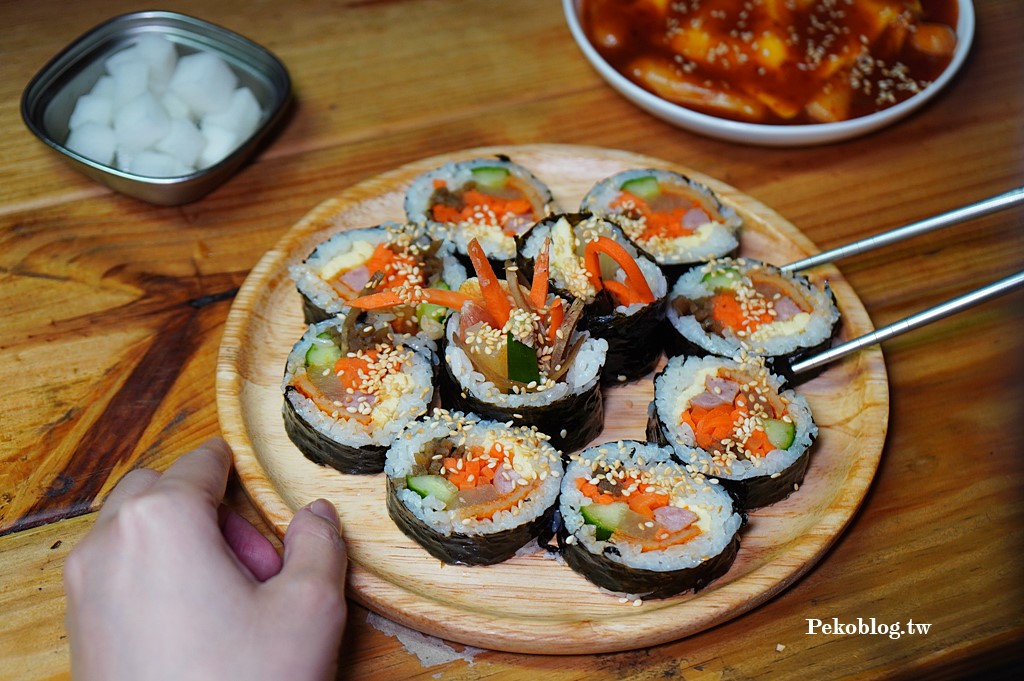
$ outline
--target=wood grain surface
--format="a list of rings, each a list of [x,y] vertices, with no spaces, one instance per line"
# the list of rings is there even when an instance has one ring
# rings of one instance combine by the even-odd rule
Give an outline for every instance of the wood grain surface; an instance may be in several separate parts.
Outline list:
[[[781,591],[815,563],[846,526],[868,489],[881,454],[888,422],[888,387],[880,349],[874,346],[798,388],[808,399],[820,430],[805,482],[789,499],[750,514],[739,556],[729,572],[702,592],[634,605],[599,589],[541,550],[487,567],[443,566],[404,535],[386,513],[384,476],[345,475],[307,460],[288,438],[283,426],[281,378],[287,355],[304,330],[300,298],[287,272],[326,239],[342,230],[404,220],[404,194],[413,177],[447,162],[504,155],[530,170],[553,190],[555,212],[574,211],[590,186],[617,172],[639,168],[670,168],[708,186],[743,218],[741,255],[781,265],[809,255],[814,246],[776,212],[731,187],[688,168],[649,157],[604,149],[564,145],[531,145],[467,150],[415,162],[361,183],[316,207],[293,227],[254,268],[235,298],[223,335],[217,392],[221,429],[233,449],[240,481],[266,520],[282,538],[295,510],[322,496],[339,508],[352,561],[348,581],[349,594],[373,611],[425,632],[478,647],[529,653],[545,652],[556,638],[562,654],[601,653],[645,647],[693,634],[751,609]],[[606,390],[606,427],[594,443],[644,438],[648,405],[653,397],[652,376]],[[807,276],[834,289],[843,318],[842,338],[857,337],[873,330],[860,301],[834,268],[818,268]]]
[[[92,0],[87,3],[2,0],[0,90],[0,453],[0,679],[68,679],[60,574],[66,554],[93,523],[94,512],[123,473],[141,465],[164,469],[182,453],[219,431],[215,395],[216,360],[232,297],[255,265],[312,207],[372,177],[421,159],[482,146],[567,144],[626,150],[698,170],[771,207],[823,250],[1024,185],[1024,50],[1019,49],[1024,5],[1017,0],[977,1],[977,32],[971,54],[957,77],[926,107],[895,126],[847,143],[796,149],[766,149],[726,143],[681,131],[642,112],[611,90],[588,65],[569,35],[558,3],[547,0],[293,0],[170,0],[161,7],[201,17],[246,35],[274,51],[290,69],[297,105],[279,136],[231,181],[197,203],[175,208],[154,207],[116,194],[77,173],[31,135],[20,119],[19,98],[33,74],[70,41],[107,18],[139,9],[131,0]],[[874,482],[846,530],[812,568],[782,592],[743,615],[681,640],[619,653],[568,656],[484,651],[388,629],[354,601],[342,653],[344,679],[548,679],[640,678],[941,679],[1017,677],[1024,653],[1024,457],[1020,421],[1024,408],[1024,305],[1014,293],[884,343],[890,402],[889,431]],[[878,327],[1019,270],[1024,262],[1023,213],[1015,209],[841,262],[839,268]],[[807,635],[808,618],[931,623],[929,634],[915,636]],[[228,502],[276,540],[236,482]]]

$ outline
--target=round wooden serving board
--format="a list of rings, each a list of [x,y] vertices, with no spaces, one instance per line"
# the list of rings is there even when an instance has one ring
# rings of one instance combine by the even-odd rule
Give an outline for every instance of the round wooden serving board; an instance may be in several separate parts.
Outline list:
[[[585,192],[596,182],[625,168],[652,167],[674,169],[710,186],[745,219],[741,254],[780,265],[817,252],[813,244],[779,214],[735,189],[698,172],[657,159],[592,147],[536,145],[476,149],[419,161],[358,184],[312,210],[253,269],[238,294],[225,327],[217,372],[217,401],[222,431],[234,451],[236,467],[244,488],[271,526],[282,536],[295,510],[321,496],[334,501],[340,512],[350,556],[348,594],[367,608],[399,623],[439,637],[479,647],[516,652],[555,654],[597,653],[639,648],[681,638],[747,612],[785,589],[818,560],[842,532],[862,500],[875,474],[888,425],[888,385],[881,351],[876,346],[845,359],[799,389],[808,398],[820,430],[804,484],[786,500],[753,513],[742,532],[740,553],[729,572],[700,592],[634,605],[598,588],[540,549],[491,567],[444,566],[398,530],[385,511],[385,476],[348,476],[308,461],[289,440],[283,428],[281,379],[287,353],[304,330],[300,301],[287,268],[307,256],[318,243],[337,231],[403,219],[404,190],[416,175],[448,161],[504,154],[528,168],[551,187],[559,211],[574,211]],[[647,407],[654,393],[650,378],[606,391],[606,427],[599,441],[644,438]],[[844,340],[871,331],[871,322],[857,296],[833,267],[816,268],[810,278],[830,281],[842,311]]]

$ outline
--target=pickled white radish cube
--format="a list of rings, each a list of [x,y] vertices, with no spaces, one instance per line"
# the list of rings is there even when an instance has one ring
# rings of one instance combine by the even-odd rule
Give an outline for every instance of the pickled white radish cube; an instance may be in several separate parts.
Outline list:
[[[240,141],[246,139],[258,128],[262,113],[260,106],[255,96],[248,87],[240,87],[233,92],[228,108],[219,112],[208,114],[202,118],[202,126],[215,126],[234,131]]]
[[[144,150],[133,156],[128,167],[129,172],[139,175],[150,177],[173,177],[191,173],[192,169],[170,154],[151,150]]]
[[[192,120],[192,114],[190,109],[186,103],[181,100],[178,96],[171,92],[167,91],[162,94],[159,98],[161,103],[172,119],[176,118]]]
[[[89,94],[99,97],[113,100],[115,92],[114,82],[112,77],[108,75],[100,77],[91,90]]]
[[[119,106],[149,91],[148,78],[149,68],[144,62],[136,60],[126,60],[110,65],[110,70],[114,88],[114,100],[115,106]]]
[[[122,49],[114,53],[105,60],[104,66],[108,74],[113,75],[114,71],[122,64],[139,61],[137,54],[133,46],[128,48]]]
[[[199,52],[179,58],[168,88],[190,107],[194,115],[199,117],[226,109],[229,105],[238,81],[237,77],[224,60],[216,54],[205,52]]]
[[[162,93],[167,87],[176,65],[178,57],[174,43],[163,37],[150,34],[140,36],[134,48],[138,58],[148,65],[150,89],[155,93]]]
[[[151,94],[147,92],[127,102],[114,112],[113,127],[117,137],[117,144],[130,152],[140,151],[151,146],[170,132],[171,119],[159,101]]]
[[[110,165],[114,157],[116,146],[116,136],[114,131],[110,126],[92,122],[85,122],[73,129],[67,139],[66,146],[73,151],[93,161],[106,165]]]
[[[114,166],[120,170],[130,172],[131,163],[135,156],[138,152],[130,152],[122,147],[117,147],[114,159]]]
[[[177,159],[183,164],[191,168],[195,167],[201,153],[207,144],[206,138],[192,122],[186,119],[171,118],[169,133],[155,144],[154,149],[172,156]]]
[[[203,125],[201,131],[206,139],[207,143],[200,156],[198,167],[203,168],[211,166],[219,162],[225,158],[237,147],[241,140],[235,131],[215,125]]]
[[[92,94],[87,94],[78,98],[69,120],[69,126],[72,130],[87,122],[98,123],[108,127],[111,125],[114,106],[113,99]]]

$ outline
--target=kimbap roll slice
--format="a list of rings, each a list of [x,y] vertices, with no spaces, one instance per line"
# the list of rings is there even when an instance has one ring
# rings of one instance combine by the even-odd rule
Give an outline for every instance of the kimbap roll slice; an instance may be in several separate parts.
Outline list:
[[[671,281],[696,264],[737,253],[739,245],[738,235],[743,219],[730,207],[722,204],[713,191],[704,185],[676,172],[657,169],[636,169],[618,173],[597,183],[582,200],[581,211],[614,216],[630,238],[653,257]]]
[[[507,262],[503,280],[498,278],[478,241],[472,240],[467,247],[477,276],[467,279],[457,291],[418,290],[413,302],[432,302],[458,310],[448,318],[438,386],[443,407],[535,428],[551,437],[552,445],[565,452],[581,448],[603,430],[604,418],[600,379],[609,343],[577,329],[584,305],[579,300],[571,304],[548,291],[548,281],[541,265],[529,286],[523,283],[516,265]],[[375,309],[402,302],[393,291],[356,298],[349,304],[366,309]]]
[[[385,470],[387,478],[386,502],[389,514],[399,528],[436,558],[447,563],[478,565],[495,564],[511,557],[550,527],[557,503],[563,467],[559,452],[537,430],[482,419],[475,415],[436,410],[431,415],[408,425],[387,451]]]
[[[305,321],[309,324],[331,318],[344,310],[348,301],[372,290],[379,291],[397,288],[416,288],[429,287],[445,289],[457,288],[466,278],[465,270],[454,253],[454,247],[449,243],[431,238],[422,227],[405,224],[386,223],[375,227],[343,231],[322,242],[302,263],[291,267],[290,272],[302,297]],[[422,334],[435,341],[441,338],[447,308],[424,304],[417,306],[401,306],[370,316],[385,315],[394,332],[404,334]]]
[[[789,496],[803,481],[817,429],[807,399],[791,390],[783,390],[781,379],[769,372],[759,358],[742,362],[712,356],[686,358],[678,356],[670,359],[655,380],[654,397],[649,410],[648,440],[672,446],[680,461],[705,476],[717,479],[736,499],[738,508],[748,510],[772,504]]]
[[[609,348],[602,381],[606,385],[635,380],[653,371],[662,355],[662,327],[666,308],[668,288],[667,279],[652,258],[630,240],[615,222],[600,216],[579,213],[555,215],[540,222],[520,239],[519,262],[523,270],[533,275],[539,253],[550,248],[548,275],[555,292],[568,300],[578,300],[585,303],[581,327],[588,330],[596,337],[608,341]]]
[[[728,571],[738,552],[743,518],[734,509],[731,497],[722,488],[674,461],[671,449],[648,443],[626,440],[593,446],[572,457],[561,484],[559,545],[566,563],[593,583],[607,590],[641,598],[667,598],[684,592],[699,590]]]
[[[350,311],[335,318],[310,325],[288,355],[283,382],[284,400],[283,415],[286,434],[299,450],[310,460],[348,474],[375,474],[383,471],[385,451],[406,424],[425,413],[433,397],[433,379],[435,371],[435,350],[432,343],[415,336],[395,336],[387,324],[372,325],[360,320],[356,329],[356,311]]]
[[[468,243],[475,239],[480,243],[488,257],[497,265],[515,257],[515,237],[549,213],[552,200],[550,189],[527,169],[505,157],[449,163],[426,172],[414,179],[406,193],[405,208],[407,220],[426,225],[435,236],[452,241],[465,262],[468,257]]]
[[[819,289],[804,277],[755,260],[742,258],[723,258],[697,267],[678,278],[669,295],[667,318],[671,330],[665,342],[668,355],[714,355],[736,358],[742,353],[772,358],[781,358],[792,363],[826,350],[839,330],[840,314],[830,287]]]

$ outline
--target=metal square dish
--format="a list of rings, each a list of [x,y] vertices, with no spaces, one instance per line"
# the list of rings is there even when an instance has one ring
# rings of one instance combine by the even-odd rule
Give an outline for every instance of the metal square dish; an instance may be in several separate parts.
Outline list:
[[[30,81],[23,94],[21,105],[22,117],[27,126],[39,139],[66,158],[77,170],[121,193],[158,205],[180,205],[200,198],[230,178],[256,151],[283,119],[292,97],[291,79],[283,63],[265,48],[231,31],[194,17],[168,11],[143,11],[118,16],[99,25],[76,40],[58,54]],[[261,119],[256,129],[229,154],[217,163],[187,174],[170,177],[150,177],[136,174],[92,160],[68,148],[69,120],[78,98],[90,92],[105,71],[104,63],[111,55],[130,46],[144,34],[158,34],[173,43],[179,56],[204,51],[214,53],[224,60],[237,78],[239,87],[248,87],[262,110]]]

